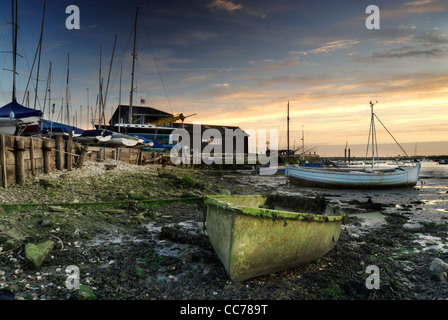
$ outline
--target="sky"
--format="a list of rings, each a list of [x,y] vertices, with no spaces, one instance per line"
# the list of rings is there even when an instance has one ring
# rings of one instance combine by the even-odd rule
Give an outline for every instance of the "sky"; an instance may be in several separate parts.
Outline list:
[[[448,0],[411,0],[405,1],[365,0],[304,0],[151,0],[147,1],[47,0],[46,4],[36,108],[44,111],[47,118],[58,119],[66,102],[67,68],[68,78],[70,119],[83,129],[88,127],[87,110],[95,110],[99,88],[100,64],[103,81],[103,94],[107,91],[105,112],[107,120],[118,103],[129,104],[135,14],[138,7],[135,85],[133,105],[145,105],[176,114],[193,115],[185,121],[205,124],[236,125],[245,130],[278,130],[279,148],[286,147],[287,109],[288,102],[290,107],[290,145],[300,146],[303,131],[306,148],[322,155],[343,155],[347,143],[353,156],[365,156],[369,132],[371,110],[369,101],[375,102],[374,112],[394,137],[392,138],[378,121],[376,127],[380,156],[382,144],[388,147],[386,155],[404,154],[394,139],[407,148],[407,154],[448,154]],[[37,75],[37,59],[32,69],[41,32],[44,0],[18,0],[19,41],[18,46],[17,101],[33,108]],[[0,106],[10,102],[12,89],[11,17],[11,0],[0,0]],[[70,4],[78,6],[80,13],[80,29],[66,29],[66,19],[71,15],[65,11]],[[365,10],[371,4],[379,8],[379,29],[367,28],[366,23],[372,13]],[[45,99],[50,63],[52,67],[51,78],[51,100],[55,105],[54,114]],[[25,94],[28,82],[29,97]]]

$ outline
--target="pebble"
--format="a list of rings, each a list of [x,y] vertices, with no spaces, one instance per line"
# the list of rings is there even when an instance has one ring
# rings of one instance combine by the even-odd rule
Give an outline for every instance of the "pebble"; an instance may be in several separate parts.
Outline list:
[[[448,264],[442,260],[438,258],[435,258],[431,263],[429,270],[439,279],[444,282],[446,282],[448,273]]]
[[[410,232],[421,232],[425,230],[425,226],[419,223],[407,223],[402,226],[403,231]]]

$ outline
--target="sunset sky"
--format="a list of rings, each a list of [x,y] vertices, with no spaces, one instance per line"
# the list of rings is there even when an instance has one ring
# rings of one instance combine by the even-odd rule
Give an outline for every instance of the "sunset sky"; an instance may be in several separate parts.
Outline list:
[[[336,1],[264,0],[182,0],[116,1],[91,0],[73,1],[47,0],[38,91],[38,108],[42,110],[50,62],[52,62],[52,99],[56,106],[56,118],[66,92],[67,53],[71,54],[69,80],[71,115],[78,114],[78,126],[86,128],[87,101],[94,108],[99,90],[100,45],[102,49],[102,74],[106,85],[115,35],[117,40],[107,99],[107,117],[119,102],[120,72],[122,68],[121,103],[129,104],[132,42],[136,6],[140,7],[138,29],[134,105],[145,99],[145,105],[173,113],[194,114],[187,122],[199,121],[204,124],[238,125],[243,129],[279,129],[280,147],[286,144],[286,113],[288,101],[290,105],[291,144],[301,145],[302,127],[305,133],[305,145],[320,154],[330,156],[341,146],[363,145],[354,155],[363,155],[369,134],[370,114],[369,101],[376,101],[375,113],[397,140],[408,147],[409,153],[448,154],[448,0],[373,1],[351,0]],[[22,102],[40,34],[44,0],[19,0],[19,19],[18,68],[18,102]],[[11,0],[0,0],[0,106],[11,101],[12,73],[6,70],[12,66],[11,45]],[[74,4],[80,9],[80,30],[67,30],[65,7]],[[365,9],[372,4],[380,8],[380,29],[367,30],[365,23],[370,14]],[[378,122],[377,129],[379,143],[395,143]],[[37,66],[30,85],[30,103],[33,107]],[[403,154],[397,149],[389,154]]]

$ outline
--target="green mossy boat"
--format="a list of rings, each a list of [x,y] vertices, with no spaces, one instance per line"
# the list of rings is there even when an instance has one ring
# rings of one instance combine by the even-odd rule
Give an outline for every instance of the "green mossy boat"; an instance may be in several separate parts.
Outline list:
[[[328,203],[322,198],[309,198],[294,196],[274,195],[265,197],[260,195],[238,196],[209,196],[205,197],[207,231],[211,244],[219,257],[232,281],[242,281],[262,275],[288,269],[318,259],[333,249],[339,238],[343,219],[346,215],[343,211]]]

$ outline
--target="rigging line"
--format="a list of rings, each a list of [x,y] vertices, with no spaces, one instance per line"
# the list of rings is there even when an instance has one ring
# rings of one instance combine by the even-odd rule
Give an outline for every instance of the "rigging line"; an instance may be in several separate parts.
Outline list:
[[[406,155],[408,157],[409,157],[407,153],[406,152],[397,141],[389,131],[386,127],[376,115],[377,114],[374,114],[375,116],[378,120],[383,126],[385,129],[394,140],[401,149]]]
[[[146,26],[143,22],[143,26],[150,50],[154,60],[156,68],[164,90],[171,112],[172,113],[174,113],[172,107],[171,102],[167,93],[166,87],[163,80],[158,64],[156,59],[154,53],[147,29],[146,30]]]

